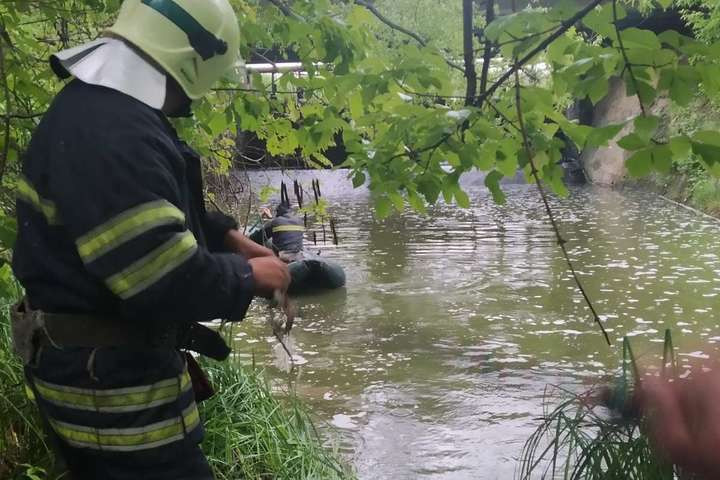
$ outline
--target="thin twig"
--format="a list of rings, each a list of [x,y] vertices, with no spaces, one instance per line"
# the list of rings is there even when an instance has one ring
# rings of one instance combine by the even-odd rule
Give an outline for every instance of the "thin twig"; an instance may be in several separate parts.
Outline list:
[[[570,258],[565,245],[566,241],[562,236],[555,218],[553,214],[545,191],[541,183],[533,157],[527,131],[524,122],[521,101],[519,71],[516,67],[515,72],[515,98],[519,125],[522,133],[524,149],[531,168],[531,172],[536,184],[549,219],[553,228],[558,243],[576,284],[587,304],[608,345],[612,345],[609,337],[578,275]]]
[[[512,127],[519,132],[522,132],[521,128],[517,125],[502,112],[498,109],[496,105],[489,101],[486,101],[486,105],[487,105],[499,116],[508,124]]]
[[[33,119],[41,117],[46,113],[44,112],[38,112],[36,113],[20,114],[16,113],[12,114],[0,114],[0,118],[7,119]]]

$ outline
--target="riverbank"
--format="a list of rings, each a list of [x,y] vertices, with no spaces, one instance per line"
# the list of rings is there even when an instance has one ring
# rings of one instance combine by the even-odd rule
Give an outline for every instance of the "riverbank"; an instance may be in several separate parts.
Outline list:
[[[352,479],[354,475],[335,450],[328,448],[316,429],[308,409],[290,394],[280,400],[273,392],[262,371],[230,362],[205,362],[204,366],[218,394],[202,404],[200,409],[206,430],[203,446],[218,480],[282,478],[287,479],[299,478]],[[61,478],[50,473],[54,462],[53,456],[43,437],[39,419],[34,406],[25,394],[21,364],[11,350],[8,311],[12,301],[6,298],[0,300],[0,479],[32,479]]]
[[[654,174],[640,181],[639,184],[650,188],[657,193],[671,200],[693,208],[716,218],[720,218],[720,180],[709,173],[706,167],[697,156],[691,154],[683,159],[674,159],[671,172],[667,175]],[[678,135],[691,135],[699,131],[718,131],[720,127],[720,106],[703,95],[698,97],[687,107],[669,106],[665,115],[666,121],[666,129],[669,136]]]

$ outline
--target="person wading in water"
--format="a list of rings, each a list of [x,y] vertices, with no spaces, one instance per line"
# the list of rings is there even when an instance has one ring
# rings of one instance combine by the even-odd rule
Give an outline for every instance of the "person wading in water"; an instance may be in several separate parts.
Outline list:
[[[277,252],[279,257],[283,262],[288,263],[299,261],[304,259],[304,239],[305,229],[303,220],[293,214],[292,209],[288,203],[283,202],[277,207],[275,218],[268,222],[263,227],[264,232],[263,234],[265,238],[271,238],[273,249]]]
[[[229,0],[125,0],[116,23],[99,40],[55,54],[50,63],[59,78],[73,78],[58,94],[34,134],[24,162],[17,203],[19,233],[13,260],[14,272],[27,291],[27,299],[13,310],[13,341],[25,363],[27,380],[51,437],[74,479],[174,479],[212,480],[212,471],[199,447],[204,432],[195,402],[213,393],[187,349],[221,360],[230,354],[221,336],[198,323],[218,318],[241,321],[255,295],[270,297],[288,289],[290,278],[287,265],[239,233],[232,218],[204,209],[200,156],[180,139],[166,117],[189,116],[191,101],[201,98],[239,59],[240,29]]]

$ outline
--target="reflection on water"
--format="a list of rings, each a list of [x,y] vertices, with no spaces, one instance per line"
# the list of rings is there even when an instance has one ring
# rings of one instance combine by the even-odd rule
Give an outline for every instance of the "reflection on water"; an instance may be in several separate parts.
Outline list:
[[[349,283],[345,290],[299,299],[300,311],[292,341],[305,362],[292,377],[294,388],[312,405],[319,417],[338,428],[345,450],[363,479],[512,479],[520,449],[542,413],[542,398],[546,384],[559,384],[577,389],[612,370],[618,357],[619,338],[632,334],[638,356],[648,359],[660,354],[664,328],[671,327],[686,361],[709,350],[720,338],[717,313],[720,309],[720,230],[717,224],[671,205],[651,194],[590,189],[575,190],[570,198],[553,201],[570,253],[616,345],[607,348],[570,277],[534,189],[520,185],[507,185],[508,203],[497,207],[477,181],[464,179],[474,204],[468,211],[445,205],[434,207],[426,217],[409,213],[380,222],[373,219],[366,190],[351,190],[341,173],[322,174],[323,191],[337,220],[341,246],[319,245],[322,254],[345,266]],[[289,378],[273,366],[274,340],[265,326],[266,307],[255,305],[245,326],[237,330],[237,355],[267,366],[269,373],[285,384]],[[279,182],[278,173],[261,173],[252,178],[258,186]]]

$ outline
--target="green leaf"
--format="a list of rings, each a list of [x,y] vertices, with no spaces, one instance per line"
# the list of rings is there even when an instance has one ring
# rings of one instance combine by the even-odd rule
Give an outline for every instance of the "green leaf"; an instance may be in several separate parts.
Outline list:
[[[654,169],[661,173],[665,174],[669,174],[672,169],[672,152],[669,146],[665,145],[661,145],[653,148],[652,153],[653,165]]]
[[[454,194],[455,199],[458,206],[462,208],[470,208],[470,201],[467,193],[460,188],[457,188]]]
[[[646,82],[638,80],[637,83],[637,93],[640,99],[644,105],[651,105],[654,101],[657,96],[657,90],[650,84]]]
[[[426,174],[419,179],[417,183],[418,192],[422,193],[429,204],[436,204],[442,189],[442,182],[436,175]]]
[[[680,106],[688,106],[694,97],[694,93],[693,85],[681,79],[677,76],[673,76],[673,81],[670,87],[670,98]]]
[[[423,214],[427,211],[425,203],[419,195],[413,190],[408,190],[408,202],[413,209],[418,212]]]
[[[0,250],[14,248],[17,234],[17,222],[15,218],[4,215],[0,212]]]
[[[658,117],[650,115],[641,115],[636,118],[634,122],[635,129],[634,132],[638,137],[648,142],[652,139],[660,123],[660,119]]]
[[[647,147],[650,143],[649,139],[645,139],[636,133],[632,133],[620,139],[617,143],[622,149],[634,151],[642,149]]]
[[[349,102],[350,112],[353,119],[358,119],[363,116],[364,112],[364,108],[363,97],[361,92],[357,92],[350,96]]]
[[[377,196],[375,199],[375,209],[377,214],[379,218],[383,219],[388,217],[392,211],[393,205],[389,198],[385,196]]]
[[[402,195],[397,192],[388,192],[388,196],[397,211],[401,211],[404,209],[405,201]]]
[[[459,178],[459,174],[453,173],[448,175],[443,179],[442,190],[444,200],[446,204],[450,204],[456,191],[460,189],[458,184]]]
[[[619,132],[621,131],[624,125],[620,124],[616,124],[614,125],[609,125],[604,127],[592,128],[587,137],[586,144],[587,146],[596,148],[606,146],[609,141],[616,137]]]
[[[475,145],[467,144],[463,144],[460,148],[459,154],[461,165],[463,169],[468,170],[473,166],[476,159],[478,155],[478,151]]]
[[[582,21],[587,27],[605,37],[611,38],[615,35],[613,12],[611,5],[603,5],[590,12]],[[624,18],[626,14],[625,10],[620,6],[618,6],[618,19]]]
[[[636,48],[654,50],[658,50],[662,48],[660,41],[655,33],[649,30],[645,30],[633,27],[621,31],[621,35],[624,46],[629,49]]]
[[[503,175],[508,177],[512,177],[516,174],[518,167],[518,159],[516,155],[511,156],[506,156],[502,159],[496,162],[496,167]]]
[[[651,149],[644,149],[635,153],[626,160],[626,166],[631,176],[638,177],[644,176],[650,173],[653,167],[653,157],[652,159]]]
[[[352,181],[352,183],[354,188],[358,188],[363,185],[365,184],[366,179],[366,175],[362,172],[357,171],[353,176]]]
[[[500,187],[500,181],[504,176],[499,172],[494,170],[491,172],[489,172],[485,178],[485,184],[491,193],[495,202],[499,204],[503,204],[507,201],[504,193]]]
[[[609,88],[609,83],[607,79],[603,77],[599,77],[592,83],[588,91],[588,95],[591,102],[595,105],[607,96]]]
[[[489,141],[482,144],[479,150],[474,159],[474,166],[480,170],[485,171],[490,170],[494,166],[497,153],[497,143]]]
[[[690,155],[692,147],[690,139],[685,135],[671,138],[669,142],[669,146],[673,155],[676,159],[681,160],[686,158]]]
[[[696,132],[692,137],[694,141],[708,144],[716,146],[720,146],[720,132],[713,130],[703,130],[705,131]]]

